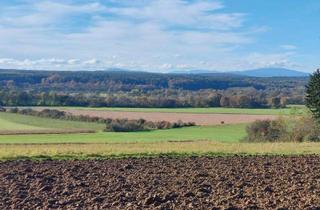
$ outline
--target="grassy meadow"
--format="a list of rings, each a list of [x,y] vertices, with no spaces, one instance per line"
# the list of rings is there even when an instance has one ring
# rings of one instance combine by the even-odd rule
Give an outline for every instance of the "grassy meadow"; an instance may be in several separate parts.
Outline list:
[[[103,124],[93,125],[91,127],[97,126],[97,127],[102,125],[101,130],[97,130],[97,133],[79,134],[41,134],[19,135],[0,135],[0,144],[42,144],[51,143],[49,144],[58,143],[121,143],[142,142],[187,141],[206,140],[226,142],[237,142],[245,136],[245,124],[227,125],[205,126],[198,126],[164,130],[145,131],[133,132],[102,132]],[[73,126],[74,121],[63,121],[68,122]],[[26,118],[30,116],[22,116]],[[89,125],[92,123],[84,123]]]
[[[93,123],[79,122],[75,121],[69,121],[52,119],[23,115],[19,114],[9,113],[0,112],[0,131],[3,130],[28,130],[51,129],[86,129],[101,130],[105,127],[104,126],[103,124]]]

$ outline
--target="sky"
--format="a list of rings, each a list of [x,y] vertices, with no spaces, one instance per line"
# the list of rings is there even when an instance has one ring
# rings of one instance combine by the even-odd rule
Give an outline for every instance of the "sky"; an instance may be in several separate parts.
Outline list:
[[[197,70],[230,71],[270,67],[288,68],[310,72],[320,67],[320,0],[314,0],[135,0],[13,0],[0,0],[0,68],[26,69],[67,70],[102,70],[112,68],[116,68],[157,72],[166,72],[174,70]]]

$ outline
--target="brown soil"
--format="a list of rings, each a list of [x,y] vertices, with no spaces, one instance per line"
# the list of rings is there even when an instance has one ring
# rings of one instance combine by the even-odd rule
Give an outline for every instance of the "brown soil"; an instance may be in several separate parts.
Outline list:
[[[236,209],[240,208],[255,209],[319,209],[320,205],[320,157],[316,156],[294,157],[237,157],[197,158],[165,158],[83,161],[44,161],[40,162],[24,161],[14,161],[0,163],[0,209],[136,209]]]
[[[181,119],[184,122],[194,122],[198,125],[214,125],[221,124],[223,120],[225,124],[232,124],[245,123],[252,122],[256,120],[272,119],[276,119],[278,116],[264,115],[257,115],[235,114],[204,114],[182,113],[159,113],[141,112],[109,111],[105,111],[83,110],[63,110],[75,115],[85,115],[101,117],[108,118],[119,118],[138,119],[142,118],[149,121],[163,121],[176,122]]]

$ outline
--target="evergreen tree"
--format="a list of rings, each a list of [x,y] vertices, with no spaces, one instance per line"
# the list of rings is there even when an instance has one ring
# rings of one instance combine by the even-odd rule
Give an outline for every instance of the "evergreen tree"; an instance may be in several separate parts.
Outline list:
[[[319,122],[320,122],[320,69],[318,69],[310,76],[310,80],[308,86],[307,84],[306,97],[306,104],[312,113],[315,119]]]

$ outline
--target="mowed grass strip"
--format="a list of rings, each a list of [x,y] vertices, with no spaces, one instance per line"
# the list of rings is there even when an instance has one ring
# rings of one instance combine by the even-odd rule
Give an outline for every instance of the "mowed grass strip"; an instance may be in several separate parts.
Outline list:
[[[85,110],[108,111],[117,111],[122,112],[120,111],[133,112],[157,112],[164,113],[162,112],[169,113],[201,113],[206,114],[204,113],[219,114],[241,114],[264,115],[300,115],[306,113],[307,109],[301,105],[295,105],[291,106],[288,106],[288,108],[278,109],[261,109],[239,108],[183,108],[129,108],[107,107],[96,108],[84,107],[46,107],[51,109],[72,110]]]
[[[36,145],[1,145],[0,150],[0,160],[17,159],[88,159],[92,158],[129,157],[140,157],[166,155],[183,156],[188,156],[193,155],[197,156],[206,155],[210,156],[223,155],[233,155],[237,154],[244,155],[293,155],[320,154],[320,143],[228,143],[209,141],[196,141],[192,142],[158,142],[148,143],[144,142],[127,144],[62,144]]]
[[[37,117],[33,116],[23,115],[19,114],[9,113],[0,112],[0,130],[40,130],[44,129],[48,130],[52,129],[54,130],[61,129],[65,130],[72,129],[76,129],[97,130],[101,130],[103,129],[105,125],[103,124],[72,121],[54,119]]]
[[[40,134],[36,135],[25,135],[21,136],[17,135],[0,135],[0,144],[35,144],[42,143],[40,144],[53,143],[116,143],[149,142],[182,141],[187,141],[206,140],[226,142],[236,142],[245,137],[245,124],[238,124],[234,125],[227,125],[205,126],[200,126],[162,130],[147,131],[135,132],[118,132],[120,133],[112,132],[101,132],[86,134],[54,134],[44,135]]]

